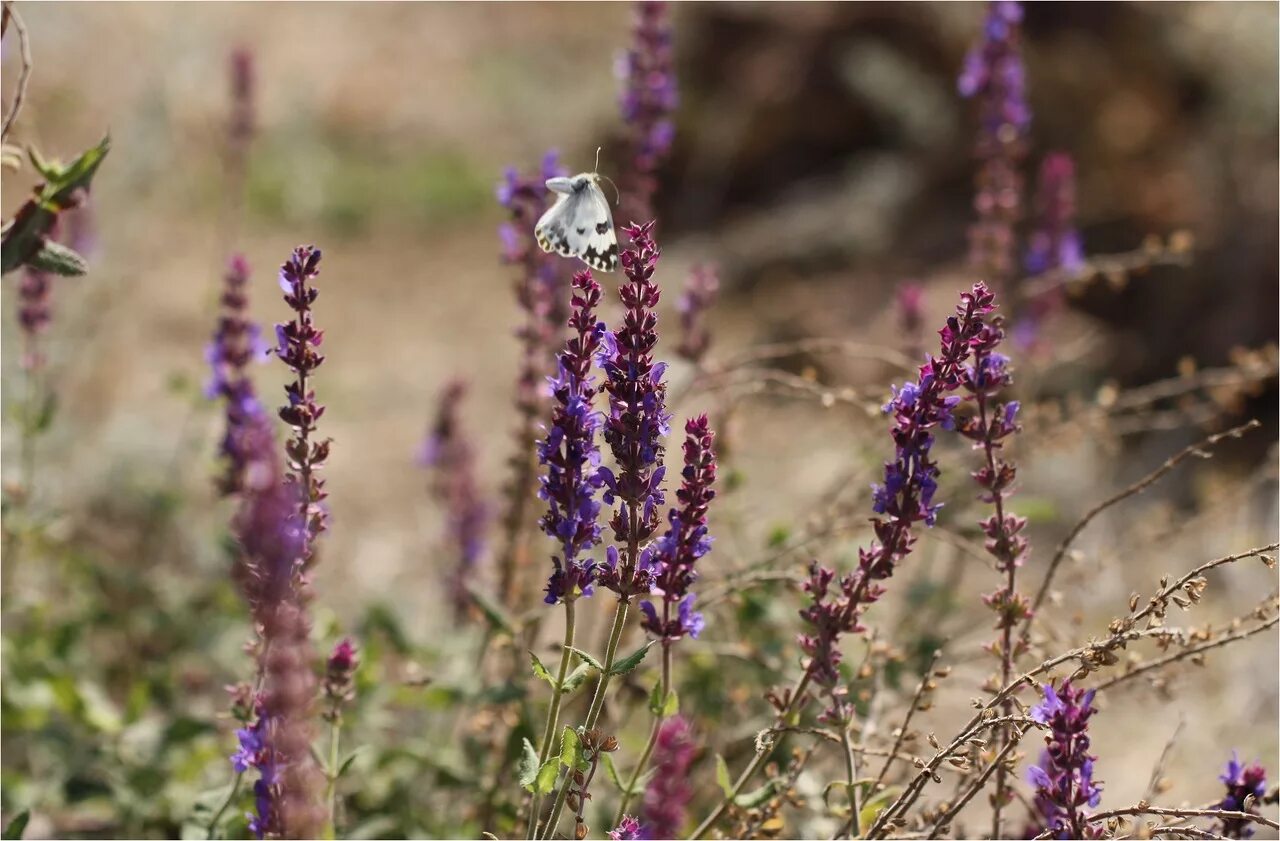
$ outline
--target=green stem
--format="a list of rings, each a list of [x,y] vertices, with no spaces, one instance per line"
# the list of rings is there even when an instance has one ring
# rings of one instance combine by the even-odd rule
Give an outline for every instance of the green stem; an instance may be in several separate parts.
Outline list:
[[[849,734],[850,722],[843,722],[841,728],[841,736],[845,751],[845,760],[848,790],[847,792],[852,811],[851,819],[852,829],[850,837],[855,839],[861,837],[860,817],[861,805],[858,793],[857,777],[858,773],[857,762],[852,743]]]
[[[655,714],[650,736],[645,748],[622,794],[622,798],[612,825],[617,826],[622,820],[640,778],[646,770],[656,744],[664,717],[661,707]],[[664,708],[671,689],[671,640],[663,640],[662,680],[661,689],[661,703]],[[669,618],[670,602],[664,604],[664,621]]]
[[[623,596],[619,600],[604,662],[604,671],[598,684],[583,727],[584,732],[594,728],[602,710],[617,652],[629,607],[630,596]],[[572,774],[566,774],[563,783],[559,789],[553,809],[542,838],[549,839],[553,837],[561,815],[565,799],[572,780]]]
[[[235,776],[231,787],[226,798],[223,801],[211,820],[208,828],[207,839],[215,839],[218,826],[224,814],[234,800],[239,791],[244,774],[243,772],[239,772]]]
[[[328,821],[325,837],[329,839],[336,839],[337,789],[340,736],[342,721],[340,716],[335,710],[335,715],[331,723],[329,760],[327,771],[327,780],[326,801],[328,805]]]
[[[564,602],[566,613],[566,627],[564,644],[559,667],[557,679],[547,717],[539,758],[539,768],[546,762],[550,754],[558,728],[562,698],[561,688],[565,681],[572,654],[571,650],[575,640],[575,599],[569,599]],[[537,837],[538,821],[541,811],[541,795],[535,791],[528,820],[527,839],[533,839]]]

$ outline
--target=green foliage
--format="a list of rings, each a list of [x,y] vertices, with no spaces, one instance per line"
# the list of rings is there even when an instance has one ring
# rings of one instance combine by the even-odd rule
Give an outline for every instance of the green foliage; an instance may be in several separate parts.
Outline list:
[[[33,147],[29,153],[32,164],[45,180],[32,198],[21,206],[13,219],[5,223],[0,250],[0,273],[10,273],[25,264],[60,275],[82,275],[87,267],[82,257],[70,249],[50,241],[48,236],[60,213],[79,204],[81,192],[89,189],[96,171],[110,149],[110,138],[105,136],[99,144],[87,150],[66,166],[57,161],[46,161]]]

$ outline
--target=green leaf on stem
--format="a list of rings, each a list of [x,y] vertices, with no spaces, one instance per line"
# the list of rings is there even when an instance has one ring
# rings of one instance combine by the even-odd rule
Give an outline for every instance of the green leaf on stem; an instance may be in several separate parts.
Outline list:
[[[733,790],[733,785],[727,764],[723,756],[717,753],[715,771],[716,781],[726,798],[732,798]]]
[[[660,680],[654,687],[649,697],[649,711],[656,717],[666,718],[675,715],[679,710],[679,700],[675,689],[670,689],[664,698],[661,693],[662,685]]]
[[[530,740],[526,737],[523,741],[523,750],[518,769],[518,782],[524,788],[532,791],[539,774],[539,761],[538,752]]]
[[[579,656],[585,663],[602,673],[605,671],[604,666],[596,659],[584,651],[570,646],[568,649]]]
[[[15,816],[4,829],[2,835],[0,835],[3,839],[21,839],[30,817],[30,810],[24,810]]]
[[[769,780],[763,785],[753,791],[740,795],[732,800],[739,808],[750,809],[761,806],[775,794],[777,786],[776,780]]]
[[[534,652],[531,649],[528,653],[532,662],[532,672],[534,676],[544,680],[554,689],[557,688],[557,683],[556,678],[552,675]]]
[[[547,794],[554,790],[558,774],[560,757],[550,757],[537,772],[535,789],[537,794]]]
[[[581,747],[580,740],[574,727],[566,726],[563,733],[560,756],[560,762],[571,771],[575,769],[581,759]]]
[[[634,652],[621,660],[616,662],[610,672],[611,675],[618,676],[626,674],[634,670],[642,662],[648,651],[653,645],[655,641],[650,641]]]
[[[567,676],[561,689],[561,693],[567,695],[571,694],[579,689],[593,674],[597,674],[599,670],[589,663],[584,662],[577,667]]]

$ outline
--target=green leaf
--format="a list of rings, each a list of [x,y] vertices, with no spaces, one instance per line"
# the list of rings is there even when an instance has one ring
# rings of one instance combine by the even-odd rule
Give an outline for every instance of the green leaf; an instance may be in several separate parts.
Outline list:
[[[610,753],[603,753],[602,758],[606,772],[610,780],[620,792],[625,792],[625,786],[620,777]]]
[[[352,764],[356,758],[363,746],[360,746],[353,750],[341,763],[336,775],[338,777],[342,777]]]
[[[24,810],[14,817],[4,829],[0,838],[7,839],[21,839],[30,817],[30,810]]]
[[[651,641],[646,643],[636,651],[622,660],[615,663],[610,673],[615,676],[626,674],[638,667],[655,641]]]
[[[569,650],[576,654],[587,664],[602,673],[605,671],[604,666],[596,659],[584,651],[570,646]]]
[[[903,790],[901,786],[888,786],[883,790],[870,797],[864,802],[859,814],[859,822],[862,827],[870,827],[879,816],[882,810],[894,802]]]
[[[584,662],[574,669],[566,678],[561,690],[562,694],[568,695],[578,690],[588,679],[592,675],[600,671],[590,664]]]
[[[751,809],[762,805],[774,795],[777,785],[776,781],[770,780],[760,787],[751,792],[739,795],[733,802],[740,808]]]
[[[55,392],[49,392],[44,400],[39,412],[34,420],[33,427],[33,432],[41,433],[47,431],[52,425],[58,405],[57,396]]]
[[[109,138],[104,138],[98,145],[86,151],[69,166],[46,162],[34,148],[29,150],[32,164],[46,179],[35,195],[20,207],[11,221],[3,230],[3,240],[0,244],[0,272],[7,273],[33,261],[39,255],[47,271],[83,273],[83,260],[71,250],[60,247],[51,248],[48,238],[60,212],[78,205],[81,200],[81,191],[88,189],[98,166],[110,148]]]
[[[571,771],[576,768],[581,758],[581,743],[575,729],[566,725],[563,733],[561,747],[560,762]]]
[[[733,786],[727,764],[722,755],[716,754],[716,780],[722,791],[727,798],[732,798]]]
[[[538,752],[530,740],[526,737],[523,741],[523,751],[518,768],[518,783],[527,790],[533,790],[540,771]]]
[[[559,763],[559,757],[550,757],[537,772],[535,789],[537,794],[547,794],[554,790],[558,775]]]
[[[513,637],[516,635],[515,625],[502,608],[478,588],[468,585],[467,590],[472,599],[492,628]]]
[[[84,258],[72,249],[51,240],[47,240],[28,258],[25,263],[33,268],[60,276],[81,276],[87,273],[88,265]]]
[[[678,696],[674,688],[669,690],[664,699],[661,693],[662,685],[660,680],[654,687],[649,696],[649,710],[654,716],[664,718],[675,715],[679,710],[679,703]]]
[[[555,677],[551,675],[545,666],[534,652],[530,649],[529,653],[532,663],[532,671],[535,677],[545,680],[554,690],[557,685]]]

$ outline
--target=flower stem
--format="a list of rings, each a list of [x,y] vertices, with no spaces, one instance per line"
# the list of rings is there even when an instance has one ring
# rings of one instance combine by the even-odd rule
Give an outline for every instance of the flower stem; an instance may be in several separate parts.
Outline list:
[[[583,727],[584,731],[593,729],[603,708],[605,697],[610,681],[619,643],[629,608],[630,597],[624,596],[619,599],[603,666],[604,670],[597,687]],[[572,782],[572,775],[567,773],[558,794],[549,820],[542,838],[549,839],[553,837],[560,818],[567,793]]]
[[[337,795],[337,788],[340,736],[342,721],[340,716],[335,716],[330,726],[330,744],[328,768],[326,774],[327,778],[326,801],[328,808],[328,820],[325,832],[325,838],[330,839],[336,838]]]
[[[235,799],[239,791],[244,776],[244,772],[238,772],[235,776],[231,787],[226,797],[222,802],[220,806],[211,819],[208,827],[207,838],[211,840],[215,838],[217,833],[217,829],[222,818],[228,808]]]
[[[558,729],[562,696],[561,688],[566,678],[568,668],[571,658],[571,650],[575,640],[575,599],[568,599],[564,602],[566,614],[566,627],[564,644],[556,684],[549,709],[539,756],[539,767],[547,761]],[[537,836],[538,818],[541,812],[541,795],[535,791],[532,801],[526,838],[531,840]]]
[[[649,739],[639,760],[623,792],[613,823],[615,827],[621,822],[640,778],[646,770],[656,744],[661,726],[664,720],[664,715],[661,709],[655,715]],[[661,702],[664,707],[671,688],[670,674],[672,657],[670,641],[663,640],[663,653],[661,695]],[[669,614],[670,606],[668,602],[664,606],[664,612]]]
[[[860,817],[861,806],[857,783],[858,770],[857,762],[849,732],[851,722],[843,722],[840,731],[845,753],[845,761],[847,777],[848,795],[851,807],[851,830],[850,837],[855,839],[861,836]]]

